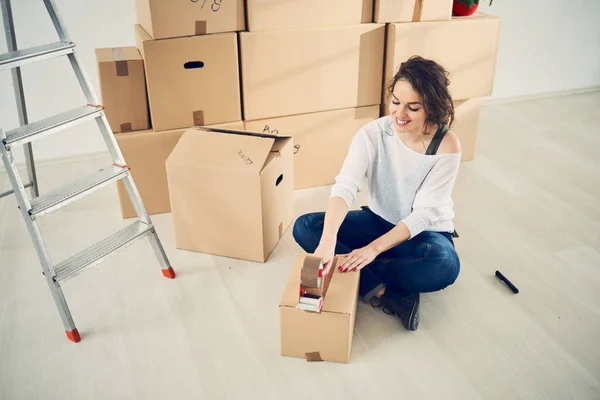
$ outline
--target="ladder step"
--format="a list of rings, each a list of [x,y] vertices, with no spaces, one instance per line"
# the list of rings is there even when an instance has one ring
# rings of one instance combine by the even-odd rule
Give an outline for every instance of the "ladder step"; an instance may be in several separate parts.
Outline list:
[[[98,189],[124,177],[128,175],[129,170],[127,167],[113,166],[109,166],[87,176],[56,189],[32,200],[31,205],[30,216],[37,217],[55,210],[93,192]]]
[[[55,279],[60,282],[72,276],[87,266],[95,265],[101,262],[105,257],[136,239],[141,237],[152,229],[153,225],[138,221],[106,238],[84,250],[55,266]]]
[[[87,120],[98,117],[104,112],[102,106],[89,105],[85,105],[35,122],[22,126],[6,132],[6,139],[3,140],[5,145],[13,146],[30,142],[40,137],[57,131]]]
[[[0,54],[0,70],[3,70],[18,67],[31,63],[45,60],[73,53],[75,49],[75,43],[61,41],[19,50],[12,52]]]

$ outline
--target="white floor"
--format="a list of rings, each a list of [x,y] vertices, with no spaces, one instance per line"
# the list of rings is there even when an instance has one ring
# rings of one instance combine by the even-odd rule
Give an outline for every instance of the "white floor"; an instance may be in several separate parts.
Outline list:
[[[439,293],[422,295],[420,330],[408,333],[396,318],[360,303],[350,364],[314,363],[279,356],[278,303],[295,255],[300,251],[288,230],[267,263],[262,264],[175,250],[169,214],[152,216],[177,274],[177,280],[163,279],[148,242],[140,242],[64,284],[65,293],[83,340],[76,345],[67,340],[13,196],[0,201],[0,399],[361,399],[373,398],[528,399],[600,399],[600,102],[600,92],[486,106],[482,114],[477,160],[462,165],[455,195],[462,272],[455,285]],[[51,255],[59,260],[128,223],[120,218],[116,190],[113,186],[40,219]],[[107,164],[108,159],[98,158],[41,167],[38,174],[43,192],[68,181],[86,171]],[[296,191],[296,214],[325,208],[328,187]],[[516,296],[493,276],[498,268],[521,290]],[[0,192],[9,185],[0,174]]]

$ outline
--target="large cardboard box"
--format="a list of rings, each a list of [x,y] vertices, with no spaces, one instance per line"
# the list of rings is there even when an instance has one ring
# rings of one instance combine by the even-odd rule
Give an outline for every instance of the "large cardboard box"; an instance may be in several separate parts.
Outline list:
[[[254,120],[275,117],[380,104],[385,31],[385,26],[376,24],[355,25],[266,32],[240,32],[241,61],[244,114],[244,120]]]
[[[375,0],[374,16],[373,21],[378,23],[401,22],[411,22],[434,21],[450,20],[452,13],[453,0]]]
[[[282,356],[298,357],[312,361],[327,361],[343,363],[347,363],[350,358],[357,308],[360,273],[354,272],[340,273],[336,267],[344,258],[336,257],[332,266],[324,281],[325,292],[322,311],[318,313],[295,308],[299,299],[299,293],[301,270],[306,254],[300,254],[296,258],[279,306],[280,320],[280,351]]]
[[[183,133],[184,129],[157,132],[152,130],[115,134],[115,137],[127,164],[131,169],[131,173],[146,209],[150,215],[154,214],[167,213],[171,211],[168,188],[165,163]],[[137,215],[123,183],[119,180],[117,187],[122,217],[127,218],[137,217]],[[243,129],[243,122],[239,121],[235,123],[223,124],[214,127],[236,129]]]
[[[292,1],[272,0],[247,0],[248,30],[253,31],[281,30],[328,26],[368,23],[372,21],[373,0],[296,0]]]
[[[140,25],[135,26],[137,46],[143,56],[146,73],[150,107],[154,130],[158,131],[182,128],[197,125],[208,125],[238,121],[242,119],[240,94],[237,37],[235,33],[227,33],[171,39],[152,40]]]
[[[458,100],[488,96],[492,94],[496,65],[501,20],[497,17],[480,13],[471,17],[453,18],[449,21],[433,22],[388,24],[388,28],[385,79],[386,88],[401,64],[412,56],[417,55],[434,60],[446,68],[450,74],[450,90],[454,100]],[[388,104],[389,98],[386,91],[382,103]]]
[[[479,122],[482,100],[481,98],[476,98],[472,99],[455,101],[455,122],[452,128],[453,132],[458,135],[461,142],[462,154],[461,161],[469,161],[474,159],[476,150]]]
[[[294,140],[294,165],[295,189],[300,189],[332,184],[341,168],[351,142],[358,130],[369,122],[379,117],[379,105],[330,111],[251,121],[245,121],[245,128],[249,130],[275,134],[280,134],[292,136]]]
[[[101,104],[105,107],[104,111],[112,131],[115,133],[149,129],[150,125],[143,60],[138,50],[134,47],[122,47],[118,48],[101,48],[95,49],[101,97]]]
[[[175,237],[177,248],[261,262],[266,260],[293,219],[293,138],[213,128],[195,128],[186,131],[167,160],[167,173]]]
[[[243,0],[185,0],[181,1],[165,0],[136,0],[136,9],[137,19],[140,25],[155,39],[201,35],[213,33],[240,31],[245,29],[245,17]]]

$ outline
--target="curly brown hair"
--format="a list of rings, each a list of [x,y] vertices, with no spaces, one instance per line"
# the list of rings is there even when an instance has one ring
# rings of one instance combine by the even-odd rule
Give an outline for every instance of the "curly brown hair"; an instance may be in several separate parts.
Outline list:
[[[454,104],[448,88],[450,81],[448,77],[449,73],[444,67],[432,60],[426,59],[420,56],[413,56],[401,64],[398,71],[393,78],[388,87],[390,97],[397,82],[403,80],[409,82],[422,99],[424,110],[426,114],[426,125],[435,124],[440,125],[445,124],[449,127],[453,126],[455,115]]]

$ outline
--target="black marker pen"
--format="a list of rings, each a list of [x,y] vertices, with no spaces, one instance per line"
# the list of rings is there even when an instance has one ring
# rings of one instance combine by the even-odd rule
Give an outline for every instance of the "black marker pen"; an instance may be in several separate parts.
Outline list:
[[[504,275],[497,270],[496,269],[495,275],[507,285],[515,294],[518,293],[519,293],[519,291]]]

